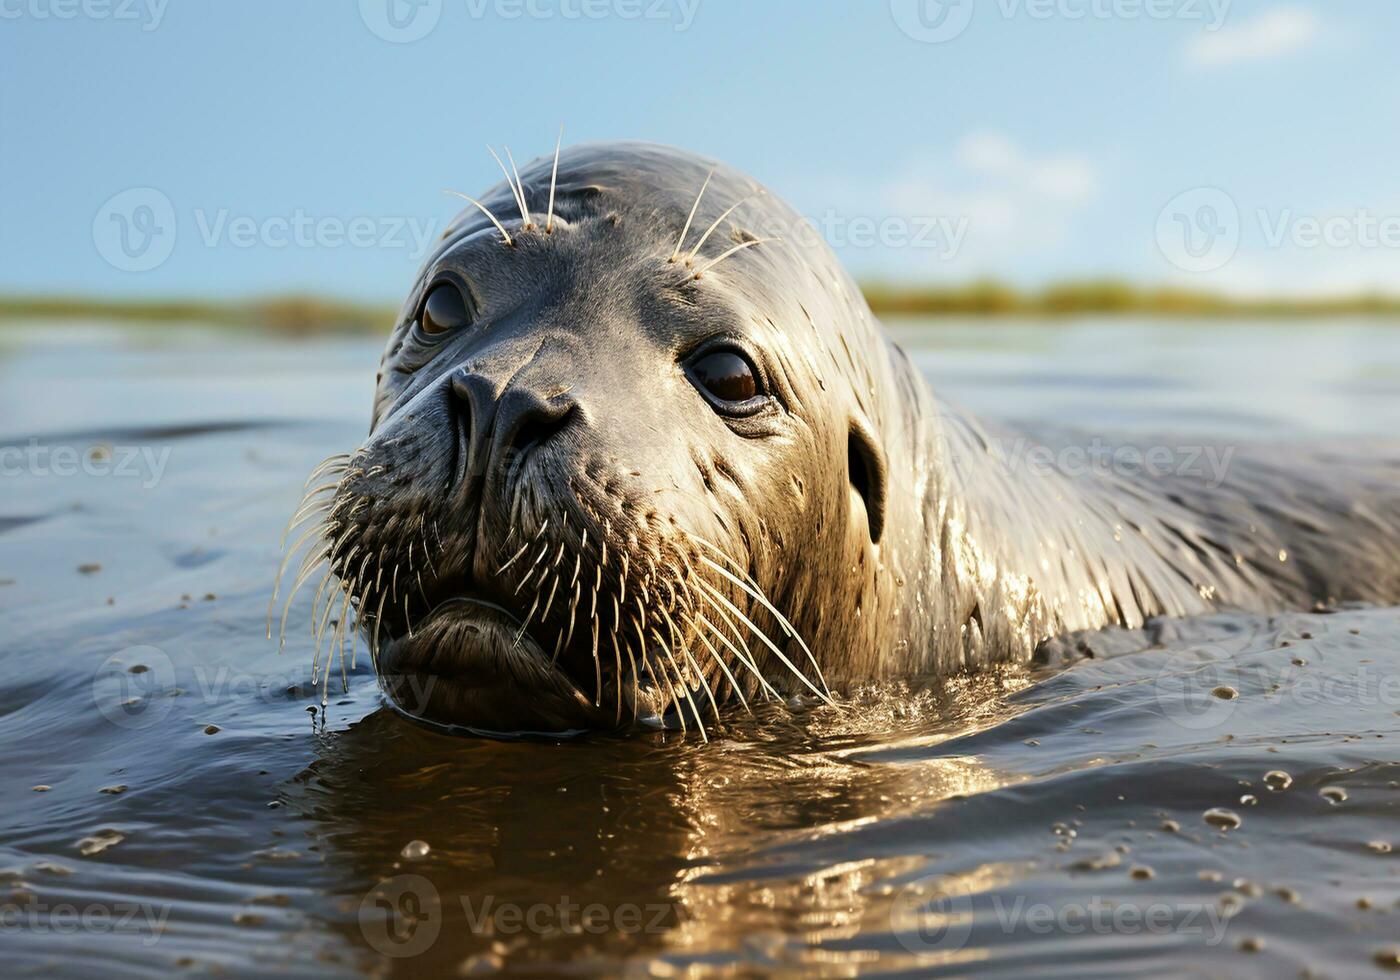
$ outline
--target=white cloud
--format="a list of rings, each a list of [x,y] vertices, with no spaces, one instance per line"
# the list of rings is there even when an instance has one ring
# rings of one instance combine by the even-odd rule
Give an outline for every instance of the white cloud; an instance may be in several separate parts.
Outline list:
[[[816,174],[784,185],[794,203],[815,222],[828,213],[840,221],[870,220],[957,229],[954,249],[944,247],[954,236],[943,234],[925,238],[922,246],[904,246],[886,241],[875,247],[853,247],[827,234],[849,269],[857,275],[935,281],[961,281],[980,276],[1040,279],[1075,250],[1067,248],[1085,210],[1100,191],[1100,170],[1087,156],[1065,151],[1044,152],[1027,147],[1001,131],[978,129],[945,148],[924,150],[905,155],[885,169],[885,179],[869,182],[842,175]]]
[[[1262,60],[1284,56],[1306,47],[1319,36],[1321,21],[1312,10],[1302,7],[1285,7],[1261,14],[1236,26],[1228,26],[1213,32],[1200,34],[1190,42],[1186,50],[1187,62],[1195,67],[1212,68],[1243,62]]]
[[[1072,201],[1085,199],[1092,195],[1097,186],[1097,174],[1091,163],[1082,157],[1071,155],[1048,156],[1037,159],[1029,157],[1005,135],[997,132],[983,131],[966,136],[957,147],[955,158],[962,167],[972,173],[1003,180],[1008,187],[1026,189],[1045,197]]]

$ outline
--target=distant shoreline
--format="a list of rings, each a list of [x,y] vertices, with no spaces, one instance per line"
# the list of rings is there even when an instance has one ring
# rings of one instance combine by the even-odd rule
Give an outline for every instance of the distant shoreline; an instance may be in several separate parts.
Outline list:
[[[1400,318],[1400,297],[1377,294],[1313,298],[1273,297],[1242,298],[1166,287],[1141,287],[1112,281],[1063,283],[1036,290],[1023,290],[987,280],[958,286],[919,286],[867,283],[862,287],[875,314],[943,318],[1043,318],[1127,316],[1218,319],[1290,319],[1328,317]],[[127,299],[106,297],[0,296],[0,322],[94,319],[146,325],[185,323],[297,335],[329,333],[385,334],[398,313],[394,307],[304,295],[263,297],[245,302],[172,298]]]

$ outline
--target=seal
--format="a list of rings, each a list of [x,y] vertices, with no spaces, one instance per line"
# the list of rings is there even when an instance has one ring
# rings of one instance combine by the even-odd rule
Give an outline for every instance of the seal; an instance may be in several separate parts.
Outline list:
[[[855,283],[803,218],[750,177],[709,159],[655,144],[620,142],[576,146],[517,169],[512,157],[503,181],[464,208],[424,264],[400,312],[380,366],[370,435],[355,452],[331,457],[317,469],[292,525],[303,528],[283,567],[305,549],[282,613],[282,637],[295,590],[320,575],[311,613],[321,675],[363,633],[389,699],[416,717],[439,724],[490,732],[548,732],[666,723],[705,732],[726,706],[766,698],[830,699],[829,686],[1027,658],[1056,635],[1229,606],[1264,609],[1400,596],[1400,509],[1394,460],[1235,454],[1223,483],[1140,465],[1020,468],[1004,447],[1025,435],[984,424],[940,401],[875,319]],[[1048,450],[1076,446],[1073,433],[1034,442]]]

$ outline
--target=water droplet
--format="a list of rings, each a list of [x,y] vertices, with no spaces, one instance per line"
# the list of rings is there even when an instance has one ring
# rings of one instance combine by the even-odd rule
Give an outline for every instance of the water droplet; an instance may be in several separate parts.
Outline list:
[[[1252,806],[1257,805],[1258,799],[1254,794],[1245,794],[1241,796],[1239,801],[1242,806]]]
[[[401,856],[408,860],[421,860],[427,857],[430,851],[430,846],[427,842],[420,840],[414,840],[406,844],[401,851]]]
[[[1243,937],[1240,942],[1239,947],[1241,951],[1249,953],[1256,953],[1261,951],[1264,947],[1264,941],[1258,937]]]
[[[1155,876],[1155,871],[1150,867],[1143,865],[1136,865],[1130,868],[1129,873],[1130,877],[1136,880],[1152,880]]]
[[[1392,852],[1392,846],[1389,842],[1376,840],[1367,843],[1367,847],[1376,854],[1387,854]]]
[[[1232,700],[1238,698],[1239,692],[1233,687],[1226,685],[1222,685],[1212,689],[1212,695],[1217,698],[1224,700]]]

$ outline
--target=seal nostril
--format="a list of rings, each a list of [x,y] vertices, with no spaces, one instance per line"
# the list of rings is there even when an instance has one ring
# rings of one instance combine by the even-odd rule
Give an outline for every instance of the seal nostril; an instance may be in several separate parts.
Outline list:
[[[569,403],[557,408],[546,403],[538,403],[520,417],[508,445],[513,455],[519,457],[542,445],[564,428],[568,423],[574,408],[573,404]]]

